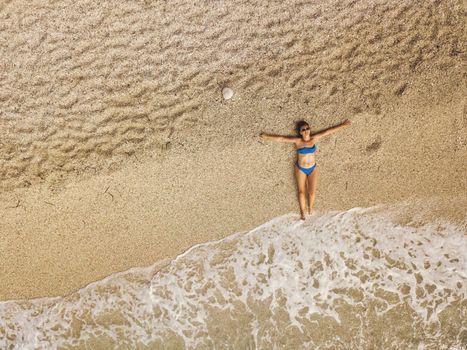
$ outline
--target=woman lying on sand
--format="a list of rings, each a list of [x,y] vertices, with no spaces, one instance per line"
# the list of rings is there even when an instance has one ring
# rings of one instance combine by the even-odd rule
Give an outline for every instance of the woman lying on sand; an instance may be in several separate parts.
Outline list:
[[[316,142],[323,137],[331,134],[342,128],[350,126],[351,122],[346,120],[341,124],[315,134],[311,134],[310,125],[304,121],[299,121],[296,126],[298,137],[288,136],[280,136],[270,135],[263,133],[260,134],[260,139],[265,140],[294,143],[297,148],[298,161],[295,164],[295,176],[298,188],[298,199],[300,207],[301,220],[305,220],[306,204],[305,188],[308,187],[308,199],[309,203],[308,210],[308,214],[312,214],[317,186],[318,169],[316,169],[316,164],[314,154],[316,151]]]

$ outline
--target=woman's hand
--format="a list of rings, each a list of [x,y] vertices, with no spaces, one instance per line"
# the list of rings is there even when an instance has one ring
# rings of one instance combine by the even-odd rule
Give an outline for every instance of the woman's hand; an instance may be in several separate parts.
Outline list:
[[[342,123],[342,125],[349,126],[351,125],[351,121],[347,119]]]
[[[260,139],[262,140],[266,140],[267,135],[265,133],[261,132],[259,136]]]

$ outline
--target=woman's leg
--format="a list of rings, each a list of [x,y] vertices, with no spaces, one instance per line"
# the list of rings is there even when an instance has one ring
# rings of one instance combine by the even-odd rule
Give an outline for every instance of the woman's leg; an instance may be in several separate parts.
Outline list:
[[[305,220],[306,202],[306,181],[307,175],[298,169],[297,165],[294,165],[296,181],[297,181],[297,194],[300,207],[300,215],[302,220]]]
[[[308,213],[311,214],[313,211],[313,206],[314,204],[317,187],[318,173],[318,169],[316,166],[312,173],[307,176],[308,197],[309,205],[309,209]]]

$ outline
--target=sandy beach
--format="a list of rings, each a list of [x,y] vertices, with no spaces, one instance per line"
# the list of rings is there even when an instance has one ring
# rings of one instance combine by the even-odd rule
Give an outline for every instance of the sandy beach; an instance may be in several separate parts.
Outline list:
[[[422,202],[438,195],[443,200],[434,212],[453,221],[464,221],[467,190],[466,10],[464,1],[423,2],[405,1],[320,1],[191,3],[184,1],[91,2],[83,1],[42,2],[0,1],[0,223],[0,300],[66,295],[115,272],[177,256],[194,245],[253,228],[271,218],[298,209],[293,166],[296,151],[289,145],[258,140],[259,132],[292,136],[295,120],[306,119],[315,133],[350,118],[352,126],[322,140],[318,145],[317,161],[319,172],[316,211],[323,212],[411,199]],[[221,90],[228,85],[234,92],[232,99],[224,100]]]

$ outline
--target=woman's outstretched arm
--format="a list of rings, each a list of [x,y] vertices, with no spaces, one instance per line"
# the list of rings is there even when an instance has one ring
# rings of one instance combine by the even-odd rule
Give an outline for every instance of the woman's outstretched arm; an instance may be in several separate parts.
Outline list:
[[[265,140],[269,140],[279,142],[288,142],[293,143],[300,139],[297,137],[283,136],[264,134],[266,133],[261,133],[260,135],[260,139]]]
[[[345,121],[338,125],[333,127],[331,127],[325,130],[312,135],[312,137],[318,140],[323,137],[326,136],[330,135],[342,128],[345,128],[351,125],[351,123],[347,118]]]

